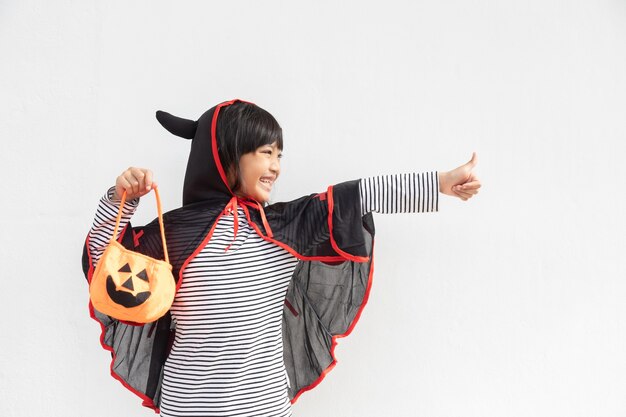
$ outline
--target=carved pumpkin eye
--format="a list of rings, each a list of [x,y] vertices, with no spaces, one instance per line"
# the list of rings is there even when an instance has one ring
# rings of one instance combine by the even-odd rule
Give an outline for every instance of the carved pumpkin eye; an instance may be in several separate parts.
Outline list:
[[[135,307],[140,305],[146,301],[151,295],[148,275],[146,269],[143,269],[134,275],[130,265],[127,263],[118,270],[118,276],[116,281],[111,275],[107,276],[106,284],[107,292],[112,301],[125,307]]]

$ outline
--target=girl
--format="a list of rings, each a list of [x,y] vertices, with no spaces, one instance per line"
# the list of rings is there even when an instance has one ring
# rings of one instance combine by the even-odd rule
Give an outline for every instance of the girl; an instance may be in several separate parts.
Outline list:
[[[350,334],[368,297],[372,274],[374,224],[371,213],[437,212],[439,192],[466,200],[478,193],[481,184],[472,171],[477,162],[475,153],[469,162],[449,172],[431,172],[371,177],[330,186],[325,192],[305,196],[291,202],[268,204],[273,185],[280,176],[280,161],[283,144],[281,127],[269,113],[250,102],[236,99],[212,107],[196,121],[181,118],[157,111],[157,120],[174,135],[193,140],[183,187],[183,207],[163,214],[168,249],[178,289],[170,311],[156,322],[144,325],[123,322],[96,311],[90,303],[90,315],[102,325],[101,345],[112,352],[111,374],[144,400],[143,404],[164,416],[291,416],[291,406],[301,393],[316,386],[334,365],[335,339]],[[124,191],[127,197],[122,209],[120,242],[128,248],[161,259],[163,251],[157,219],[144,227],[133,227],[129,222],[141,198],[157,186],[150,169],[130,167],[118,176],[115,183],[102,198],[84,247],[83,266],[88,282],[112,234]]]

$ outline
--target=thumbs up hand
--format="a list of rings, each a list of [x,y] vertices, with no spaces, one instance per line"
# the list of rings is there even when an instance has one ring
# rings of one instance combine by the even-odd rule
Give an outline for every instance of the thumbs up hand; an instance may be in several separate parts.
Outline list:
[[[473,152],[471,160],[455,169],[451,171],[439,173],[439,191],[444,194],[460,198],[464,201],[466,201],[474,195],[477,194],[481,184],[475,173],[471,171],[475,168],[477,161],[476,152]]]

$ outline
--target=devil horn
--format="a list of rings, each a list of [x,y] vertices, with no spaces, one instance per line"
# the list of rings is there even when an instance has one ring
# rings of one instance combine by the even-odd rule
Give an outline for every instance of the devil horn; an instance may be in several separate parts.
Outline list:
[[[188,139],[193,139],[197,128],[197,121],[194,121],[178,117],[160,110],[156,112],[156,118],[163,127],[171,133],[177,136]]]

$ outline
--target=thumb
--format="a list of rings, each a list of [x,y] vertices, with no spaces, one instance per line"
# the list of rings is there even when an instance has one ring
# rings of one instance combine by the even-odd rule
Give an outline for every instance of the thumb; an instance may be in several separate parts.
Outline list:
[[[466,165],[470,165],[470,168],[473,168],[477,163],[477,161],[476,152],[473,152],[472,157],[466,164]]]

